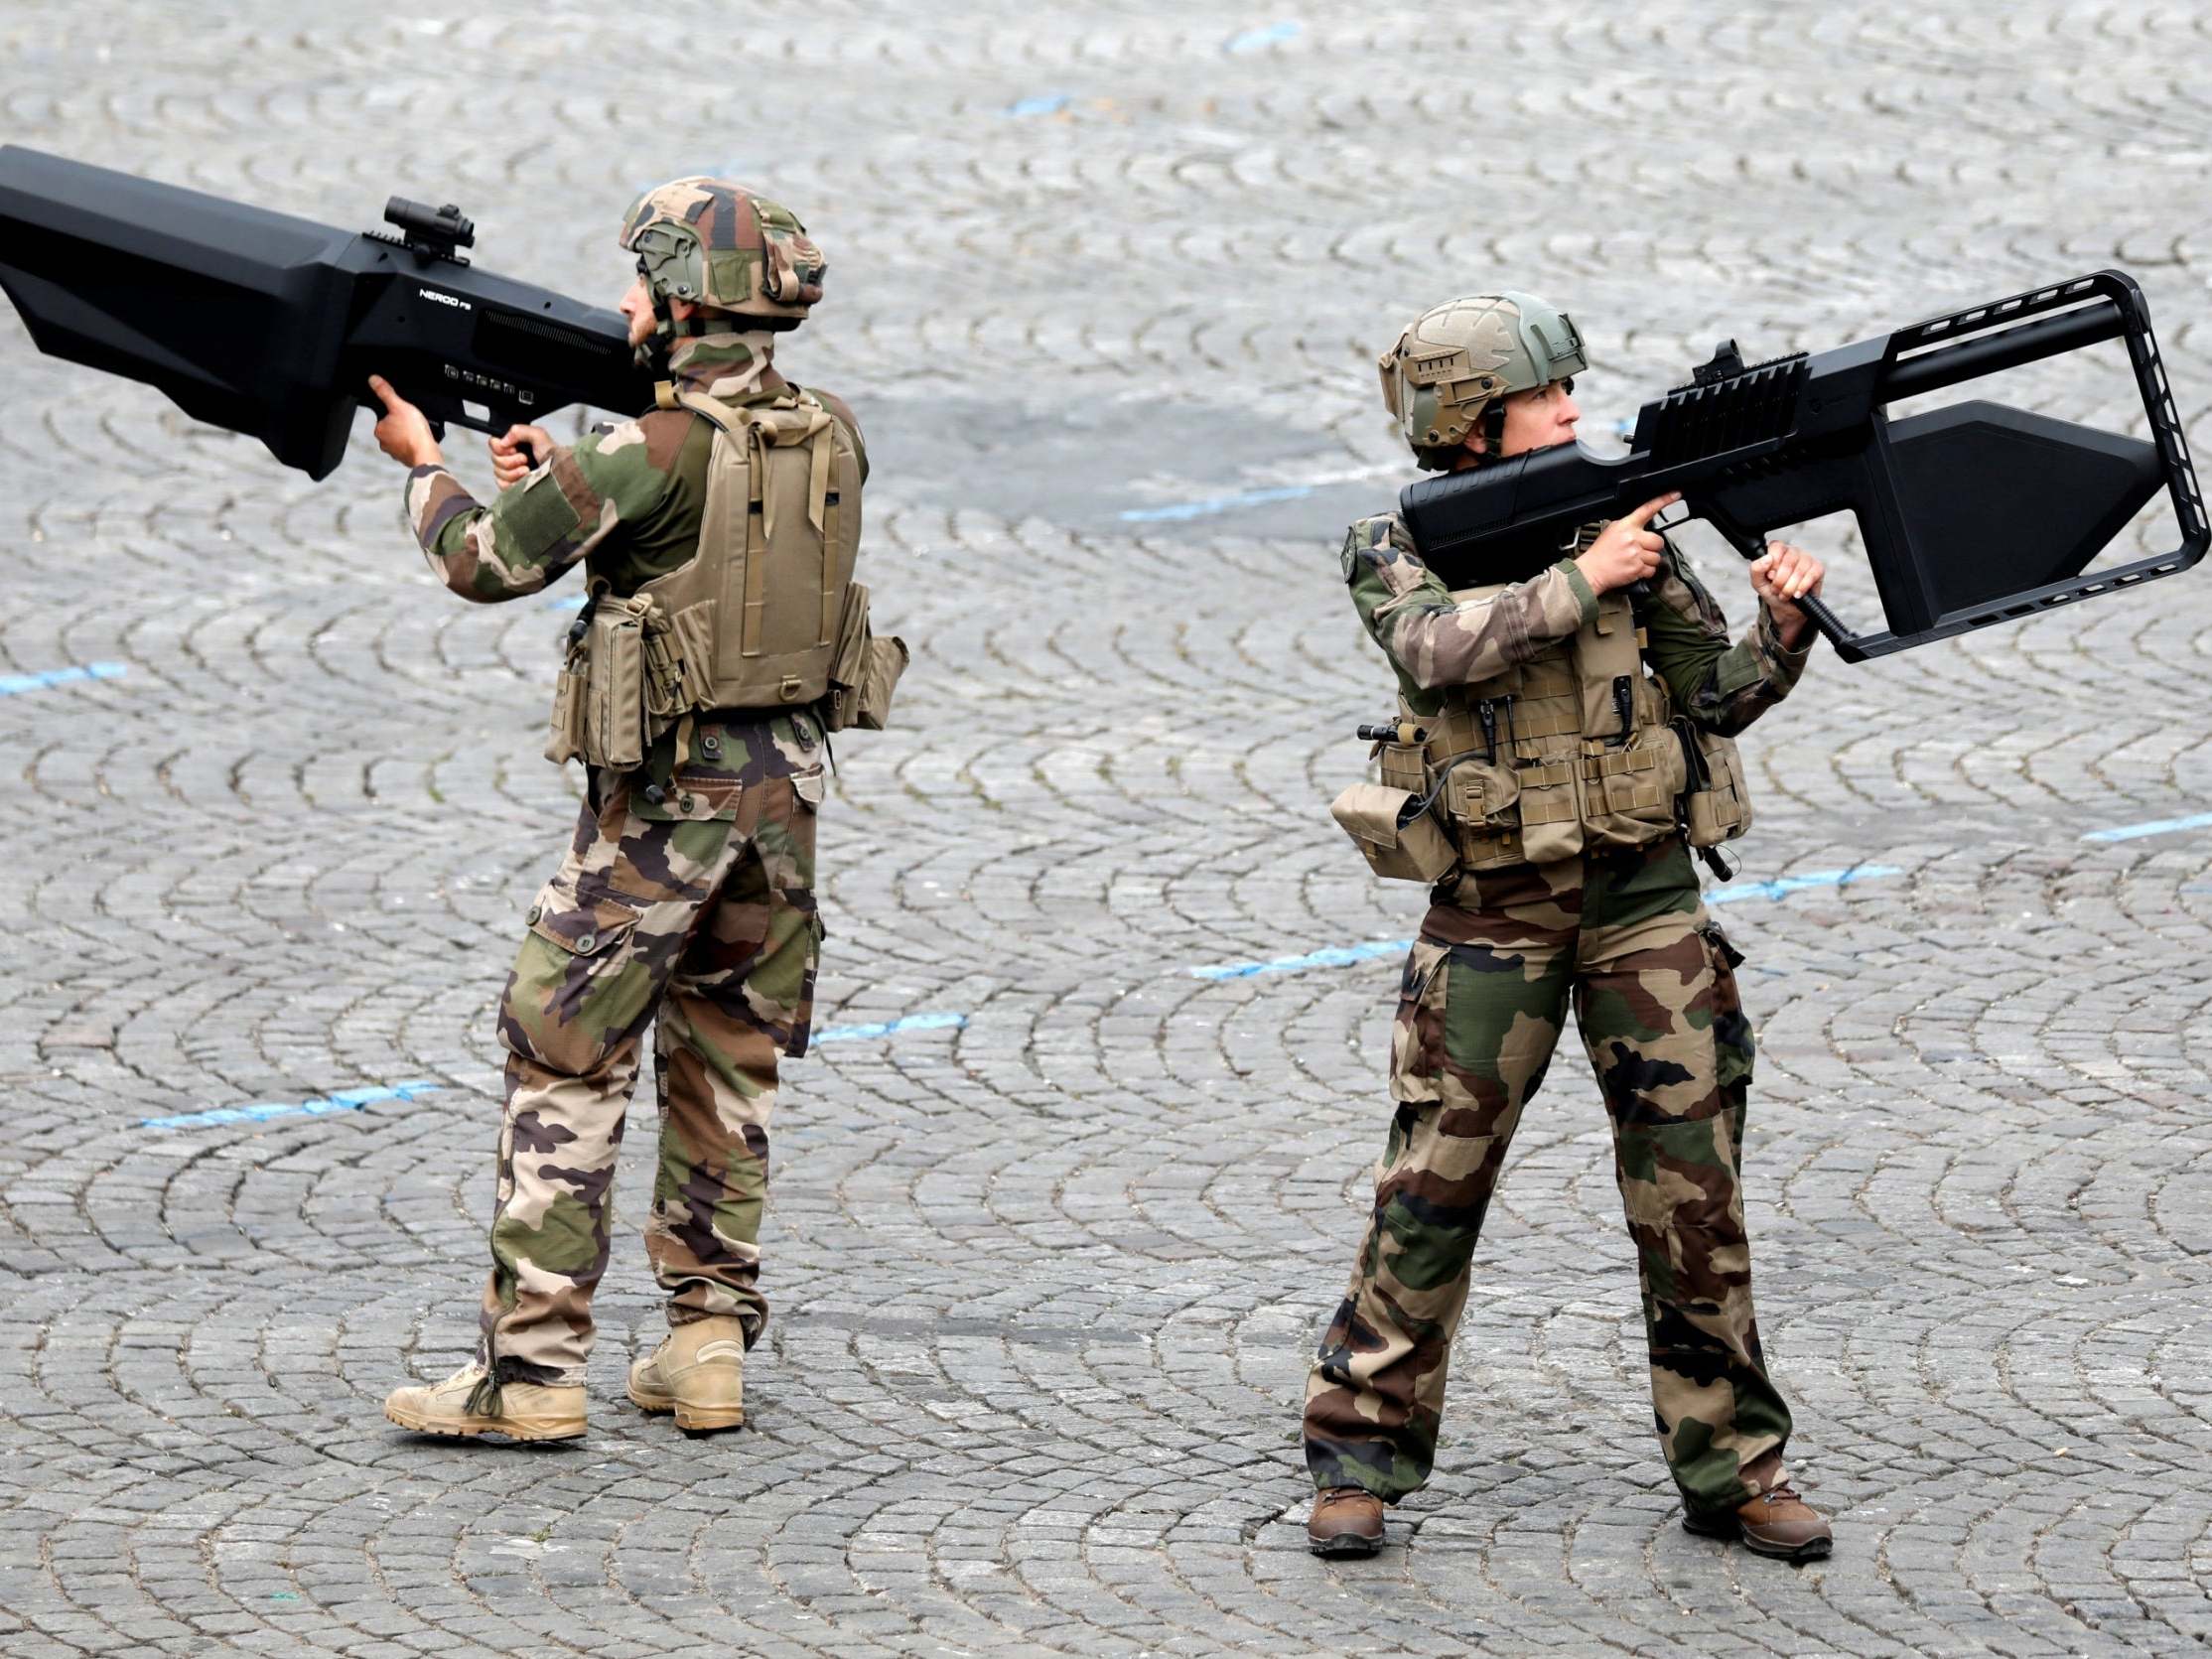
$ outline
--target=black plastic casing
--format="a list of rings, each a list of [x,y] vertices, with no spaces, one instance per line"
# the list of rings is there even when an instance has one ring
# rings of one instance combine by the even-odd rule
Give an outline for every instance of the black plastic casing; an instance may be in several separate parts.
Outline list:
[[[1400,510],[1422,556],[1452,588],[1523,579],[1559,554],[1531,563],[1531,549],[1557,549],[1576,527],[1680,489],[1688,515],[1706,518],[1748,559],[1763,551],[1765,532],[1845,510],[1854,513],[1883,608],[1886,628],[1855,633],[1822,602],[1802,603],[1846,661],[1880,655],[2187,570],[2202,558],[2212,536],[2140,287],[2122,271],[2101,271],[1816,354],[1787,357],[1677,388],[1642,406],[1627,457],[1606,460],[1574,442],[1410,484]],[[1885,403],[2113,339],[2124,341],[2151,436],[2143,440],[1975,400],[1891,422]],[[2181,535],[2173,550],[2085,576],[2085,568],[2163,486]]]
[[[0,281],[42,351],[157,386],[194,418],[261,439],[278,461],[321,480],[342,462],[356,408],[377,406],[366,377],[377,372],[433,420],[496,433],[575,403],[635,414],[652,404],[651,377],[636,365],[622,316],[368,232],[359,233],[16,146],[0,147]]]

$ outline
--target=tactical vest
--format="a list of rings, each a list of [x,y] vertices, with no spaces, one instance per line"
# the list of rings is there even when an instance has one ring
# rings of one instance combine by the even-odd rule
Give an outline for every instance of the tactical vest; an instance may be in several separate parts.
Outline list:
[[[1681,830],[1693,847],[1710,847],[1743,833],[1751,817],[1735,745],[1677,716],[1664,681],[1646,671],[1644,640],[1626,593],[1601,595],[1594,620],[1494,677],[1443,690],[1439,712],[1421,717],[1401,697],[1397,721],[1376,750],[1381,782],[1346,790],[1332,810],[1380,876],[1434,882],[1454,869],[1475,872],[1649,844]],[[1493,597],[1501,586],[1454,591],[1459,603]]]
[[[714,428],[697,552],[686,564],[618,600],[597,580],[576,629],[556,699],[548,757],[622,769],[637,766],[660,734],[689,715],[715,710],[770,711],[818,705],[826,728],[881,727],[908,653],[900,640],[873,638],[866,588],[852,581],[861,529],[860,465],[849,435],[815,398],[795,390],[762,405],[736,407],[664,384],[655,391],[661,409],[685,408]]]

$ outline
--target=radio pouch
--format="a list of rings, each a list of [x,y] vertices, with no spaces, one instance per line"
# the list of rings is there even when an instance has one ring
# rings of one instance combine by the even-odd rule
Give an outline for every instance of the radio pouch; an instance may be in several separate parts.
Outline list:
[[[1688,784],[1682,799],[1682,820],[1689,844],[1694,848],[1710,848],[1743,835],[1751,825],[1752,813],[1737,745],[1730,739],[1693,726],[1687,719],[1677,719],[1674,724],[1688,769]]]

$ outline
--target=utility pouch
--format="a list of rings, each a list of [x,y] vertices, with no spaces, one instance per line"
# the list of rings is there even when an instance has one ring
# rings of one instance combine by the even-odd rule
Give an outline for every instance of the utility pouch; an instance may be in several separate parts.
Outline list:
[[[823,710],[824,729],[833,733],[852,729],[881,730],[886,727],[897,684],[911,658],[908,649],[899,636],[874,637],[871,624],[869,589],[861,583],[850,583],[829,672],[830,689]]]
[[[852,725],[862,730],[883,730],[887,725],[897,684],[910,662],[910,653],[902,638],[895,635],[871,639],[867,664],[857,694]]]
[[[1581,734],[1626,745],[1636,734],[1635,686],[1644,678],[1632,604],[1625,592],[1615,590],[1600,597],[1594,623],[1575,636],[1571,647],[1581,706]]]
[[[1471,872],[1524,862],[1518,807],[1522,797],[1521,774],[1510,766],[1493,764],[1472,757],[1463,757],[1450,763],[1441,796],[1456,834],[1461,865]]]
[[[1424,809],[1419,793],[1365,782],[1346,787],[1331,804],[1331,815],[1354,842],[1378,878],[1434,884],[1455,864],[1455,850],[1431,813]]]
[[[1713,847],[1741,836],[1751,825],[1752,814],[1738,750],[1733,740],[1692,726],[1686,719],[1673,723],[1689,772],[1688,786],[1682,797],[1682,821],[1692,848]]]
[[[553,702],[548,743],[544,753],[547,760],[559,764],[583,756],[587,683],[582,662],[578,660],[573,667],[564,666],[559,673]]]
[[[1531,863],[1547,863],[1577,856],[1584,851],[1586,836],[1580,791],[1580,763],[1570,759],[1544,764],[1519,768],[1522,858]]]
[[[654,601],[642,595],[620,601],[604,593],[597,599],[583,642],[586,686],[582,754],[589,764],[626,771],[642,764],[647,744],[648,684],[647,622]]]
[[[1685,765],[1675,732],[1662,726],[1645,740],[1622,747],[1588,744],[1581,762],[1590,840],[1599,846],[1642,846],[1663,838],[1676,824],[1676,801],[1685,784]]]
[[[1383,786],[1426,795],[1430,785],[1425,747],[1420,744],[1406,744],[1383,742],[1376,750],[1380,780]]]

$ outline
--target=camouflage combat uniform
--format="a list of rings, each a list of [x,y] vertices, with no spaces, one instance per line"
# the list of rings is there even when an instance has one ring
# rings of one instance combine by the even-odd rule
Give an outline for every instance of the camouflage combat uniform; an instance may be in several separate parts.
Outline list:
[[[635,773],[595,770],[568,854],[528,910],[528,928],[499,1009],[498,1034],[508,1053],[491,1253],[478,1357],[497,1383],[581,1384],[593,1332],[589,1301],[610,1257],[610,1189],[645,1026],[652,1021],[661,1135],[646,1243],[673,1324],[717,1313],[741,1319],[750,1346],[765,1324],[758,1246],[779,1055],[805,1052],[822,928],[813,894],[816,816],[825,786],[821,726],[807,711],[753,718],[736,711],[698,715],[684,756],[675,730],[663,735]],[[435,572],[463,598],[490,603],[533,595],[580,561],[619,598],[690,561],[698,544],[712,433],[707,420],[679,408],[614,424],[554,458],[486,508],[441,467],[415,468],[408,484],[407,516]],[[684,338],[671,350],[668,375],[679,386],[743,408],[789,389],[773,367],[765,331]],[[860,445],[849,409],[817,391],[820,400]]]
[[[1434,1461],[1451,1344],[1465,1303],[1472,1250],[1521,1111],[1541,1083],[1572,1004],[1613,1125],[1616,1178],[1638,1259],[1654,1406],[1666,1460],[1692,1512],[1728,1510],[1778,1481],[1790,1413],[1765,1371],[1753,1313],[1738,1161],[1754,1046],[1730,971],[1739,958],[1704,910],[1686,840],[1672,832],[1646,846],[1449,876],[1438,888],[1403,974],[1390,1068],[1396,1112],[1379,1168],[1371,1221],[1310,1376],[1304,1420],[1308,1462],[1317,1487],[1359,1486],[1392,1503],[1424,1484]],[[1403,696],[1418,715],[1434,714],[1443,688],[1484,680],[1588,624],[1598,600],[1571,559],[1489,598],[1460,605],[1420,560],[1399,520],[1386,515],[1353,525],[1343,554],[1344,573],[1361,620],[1396,667]],[[1785,695],[1801,674],[1807,652],[1784,650],[1769,617],[1731,647],[1720,610],[1670,546],[1640,618],[1648,632],[1644,656],[1689,720],[1725,735],[1739,731]]]

